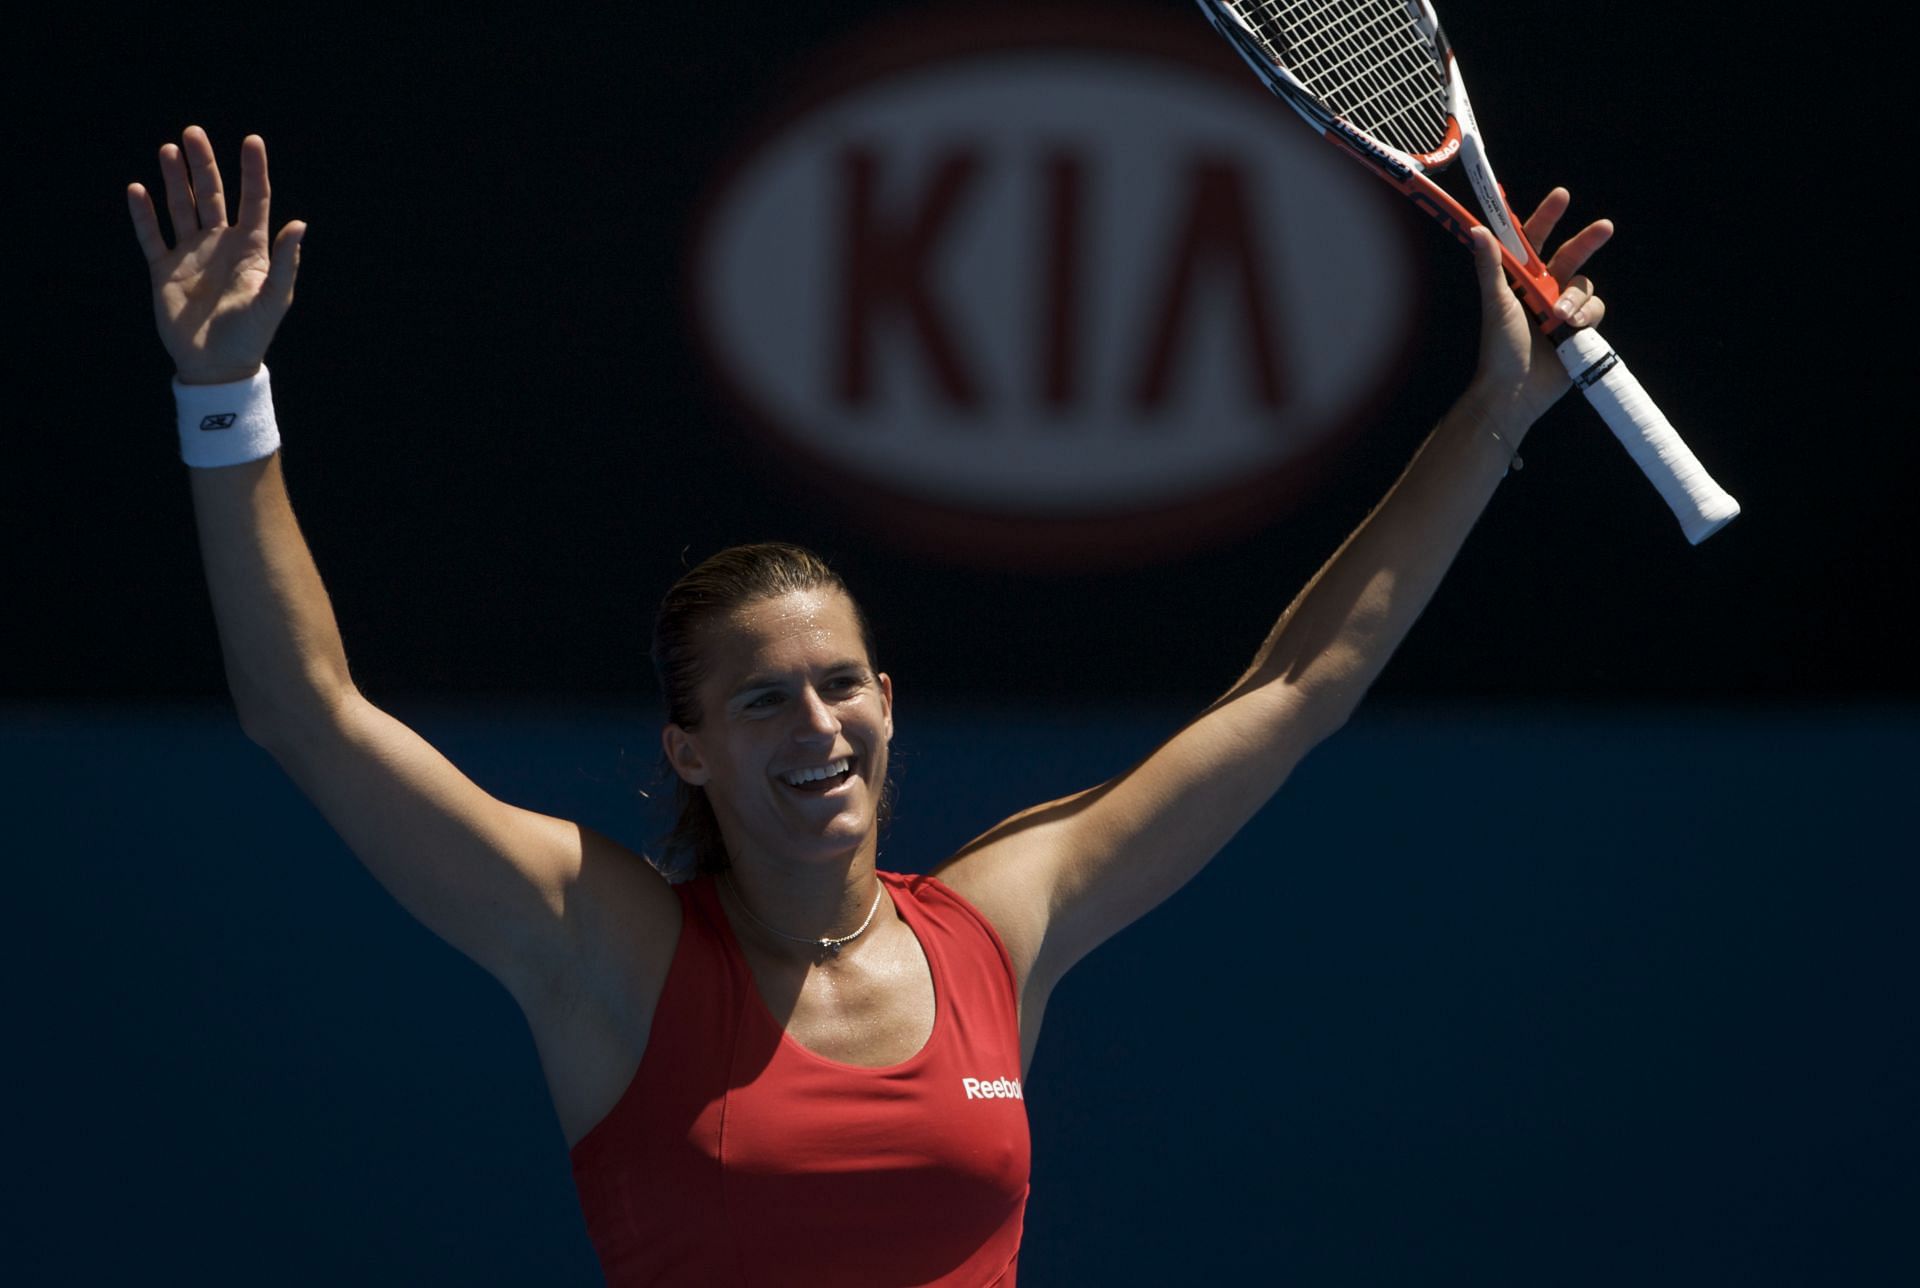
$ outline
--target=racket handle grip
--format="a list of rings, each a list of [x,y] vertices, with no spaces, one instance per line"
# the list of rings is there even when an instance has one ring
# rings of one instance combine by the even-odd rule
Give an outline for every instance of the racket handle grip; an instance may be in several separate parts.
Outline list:
[[[1698,544],[1741,513],[1739,505],[1711,477],[1618,356],[1594,329],[1576,330],[1557,345],[1557,353],[1567,371],[1674,512],[1691,544]]]

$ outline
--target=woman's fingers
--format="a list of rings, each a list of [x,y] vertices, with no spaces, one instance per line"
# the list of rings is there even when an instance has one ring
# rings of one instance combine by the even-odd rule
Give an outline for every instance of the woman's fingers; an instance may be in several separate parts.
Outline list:
[[[1556,250],[1547,264],[1548,270],[1557,281],[1566,282],[1579,272],[1587,260],[1611,238],[1614,228],[1610,220],[1601,219],[1589,224],[1571,237]],[[1523,227],[1524,235],[1533,247],[1544,250],[1556,227],[1570,207],[1572,197],[1566,188],[1556,185],[1543,199]]]
[[[1588,259],[1611,239],[1615,228],[1610,220],[1602,219],[1589,224],[1562,244],[1548,263],[1548,271],[1558,280],[1564,282],[1577,275]]]
[[[1543,199],[1532,215],[1524,222],[1523,231],[1529,243],[1536,248],[1544,246],[1571,203],[1570,193],[1566,188],[1556,186]]]
[[[1567,282],[1577,274],[1591,256],[1611,238],[1614,228],[1610,220],[1601,219],[1589,224],[1571,237],[1555,251],[1547,265],[1549,271],[1556,280]],[[1570,193],[1563,187],[1556,187],[1548,193],[1524,226],[1525,236],[1535,248],[1544,248],[1571,204]]]
[[[1508,288],[1497,241],[1489,229],[1475,228],[1470,231],[1471,247],[1484,310],[1498,309],[1504,306]]]
[[[130,183],[127,189],[129,211],[137,240],[149,265],[155,264],[166,255],[168,248],[158,226],[158,219],[148,191],[140,183]]]
[[[195,211],[193,195],[185,159],[179,147],[171,142],[160,147],[159,158],[166,194],[168,212],[176,244],[198,230],[199,224]]]
[[[176,248],[195,232],[219,230],[228,226],[225,191],[209,137],[200,126],[187,126],[180,145],[169,142],[159,148],[159,161],[166,193],[166,202]],[[269,227],[270,189],[264,140],[258,134],[247,136],[242,145],[239,226],[265,237]],[[148,190],[136,182],[126,190],[136,235],[150,264],[168,252]]]
[[[220,175],[209,138],[201,127],[189,125],[183,133],[183,145],[192,181],[194,205],[201,229],[214,229],[226,226],[227,218],[225,199]]]
[[[265,143],[261,136],[254,134],[243,139],[241,154],[242,177],[238,213],[238,227],[265,236],[269,226],[270,189]]]
[[[298,265],[300,244],[307,228],[303,221],[291,221],[281,230],[272,247],[264,293],[283,311],[291,302]]]
[[[1604,318],[1605,304],[1594,292],[1593,282],[1583,276],[1576,276],[1569,280],[1555,306],[1555,317],[1576,327],[1588,327],[1597,325]]]

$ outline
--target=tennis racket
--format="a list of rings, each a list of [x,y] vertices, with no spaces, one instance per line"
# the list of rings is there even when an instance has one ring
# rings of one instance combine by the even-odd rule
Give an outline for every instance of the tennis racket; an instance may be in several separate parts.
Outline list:
[[[1486,226],[1499,241],[1506,273],[1570,374],[1671,508],[1691,543],[1698,544],[1739,514],[1738,503],[1715,483],[1615,352],[1592,328],[1574,329],[1550,316],[1561,289],[1527,238],[1494,176],[1451,46],[1427,0],[1197,0],[1207,17],[1276,95],[1295,109],[1316,131],[1370,168],[1465,243],[1473,226]],[[1464,169],[1485,224],[1433,180],[1457,162]]]

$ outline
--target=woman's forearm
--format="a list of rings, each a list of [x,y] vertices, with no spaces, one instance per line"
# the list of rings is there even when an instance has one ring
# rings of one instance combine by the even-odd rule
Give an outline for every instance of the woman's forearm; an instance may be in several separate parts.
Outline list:
[[[1523,430],[1486,414],[1470,399],[1462,399],[1443,417],[1390,490],[1284,611],[1247,671],[1223,699],[1280,680],[1296,693],[1298,709],[1329,731],[1347,720],[1431,597],[1508,468]]]
[[[243,728],[258,739],[282,722],[302,719],[321,711],[353,687],[331,603],[292,511],[282,472],[279,452],[258,460],[225,467],[189,469],[201,551],[230,688]]]

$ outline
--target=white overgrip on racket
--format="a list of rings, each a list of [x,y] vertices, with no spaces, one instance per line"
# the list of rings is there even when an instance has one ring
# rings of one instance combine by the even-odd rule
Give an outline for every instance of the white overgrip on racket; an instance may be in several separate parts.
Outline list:
[[[1739,505],[1711,477],[1618,356],[1594,329],[1575,330],[1556,350],[1566,370],[1672,509],[1691,544],[1698,544],[1741,513]]]

